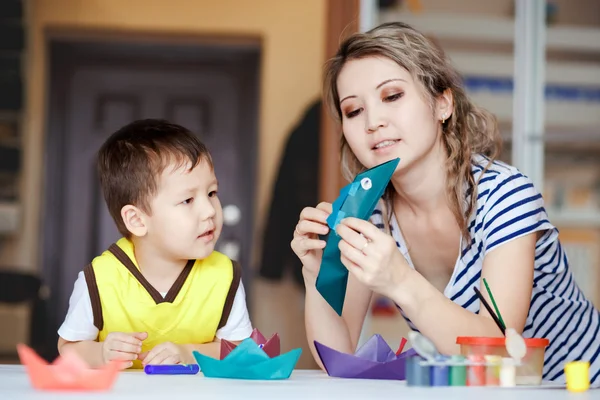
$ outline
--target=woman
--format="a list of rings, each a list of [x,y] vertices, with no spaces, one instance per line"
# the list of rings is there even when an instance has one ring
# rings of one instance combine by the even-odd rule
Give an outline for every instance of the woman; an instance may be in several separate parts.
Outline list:
[[[476,296],[474,287],[481,288],[483,277],[489,284],[506,325],[529,337],[544,337],[550,340],[545,359],[544,379],[564,381],[563,368],[566,361],[587,360],[591,362],[590,379],[598,382],[600,371],[599,313],[577,287],[558,237],[558,232],[548,219],[541,196],[528,178],[513,167],[496,160],[500,146],[499,131],[491,114],[473,105],[466,96],[459,76],[440,51],[421,34],[405,24],[390,22],[365,33],[355,34],[342,43],[336,56],[328,63],[325,84],[325,96],[342,125],[341,151],[342,168],[346,178],[352,180],[359,172],[397,157],[401,160],[383,197],[369,222],[347,217],[335,228],[340,237],[341,261],[350,272],[344,309],[340,318],[314,288],[325,243],[317,237],[328,232],[326,221],[332,205],[324,203],[302,210],[291,245],[302,263],[306,290],[306,330],[313,355],[319,363],[313,344],[314,340],[350,354],[355,350],[373,292],[386,296],[395,302],[410,325],[431,339],[443,354],[459,353],[458,336],[500,336],[499,329]]]

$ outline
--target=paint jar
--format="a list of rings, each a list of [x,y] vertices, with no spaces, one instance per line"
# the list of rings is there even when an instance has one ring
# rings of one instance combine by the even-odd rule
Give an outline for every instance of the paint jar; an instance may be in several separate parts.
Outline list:
[[[502,360],[502,356],[492,355],[485,355],[484,357],[486,364],[486,386],[498,386],[500,383],[500,372]]]
[[[467,386],[485,386],[486,371],[485,360],[484,355],[472,354],[467,356],[468,363],[467,370],[467,378],[466,382]]]
[[[540,385],[542,382],[545,348],[549,345],[549,339],[539,338],[524,339],[527,350],[525,356],[521,361],[520,365],[516,365],[516,385]],[[461,347],[461,354],[465,356],[476,355],[497,355],[503,357],[510,357],[506,350],[505,337],[458,337],[457,342]]]
[[[438,356],[435,361],[431,367],[431,386],[449,386],[449,368],[448,362],[449,358],[444,356]]]
[[[417,355],[411,356],[406,359],[406,378],[407,386],[431,386],[431,367],[425,364],[425,359]]]
[[[460,355],[456,355],[451,357],[450,362],[451,364],[449,374],[449,386],[466,386],[466,358]]]
[[[564,368],[566,380],[567,389],[571,392],[583,392],[588,390],[590,385],[589,373],[590,363],[586,361],[573,361],[567,363]]]
[[[515,362],[512,358],[508,357],[504,357],[501,364],[500,371],[500,386],[505,387],[514,387],[516,384],[516,369]]]
[[[420,358],[417,356],[410,356],[406,358],[405,365],[405,377],[407,386],[416,386],[416,378],[418,371],[415,370],[418,368],[417,361]]]

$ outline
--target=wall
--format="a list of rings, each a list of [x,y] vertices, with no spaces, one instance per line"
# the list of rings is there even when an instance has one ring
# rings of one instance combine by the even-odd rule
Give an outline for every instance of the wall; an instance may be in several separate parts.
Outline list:
[[[30,0],[29,50],[27,70],[26,117],[24,123],[24,161],[21,187],[23,211],[22,231],[16,238],[1,243],[0,266],[15,267],[36,272],[39,262],[41,203],[43,191],[44,133],[46,114],[47,61],[45,50],[45,33],[50,29],[63,29],[129,32],[148,32],[167,35],[180,34],[192,36],[237,35],[260,36],[263,44],[261,82],[258,170],[258,197],[256,203],[256,221],[263,221],[282,146],[287,134],[304,109],[319,93],[324,51],[325,2],[321,0],[285,1],[277,0],[255,0],[249,1],[221,0],[217,1],[205,0]],[[256,231],[259,235],[261,226],[256,226]]]

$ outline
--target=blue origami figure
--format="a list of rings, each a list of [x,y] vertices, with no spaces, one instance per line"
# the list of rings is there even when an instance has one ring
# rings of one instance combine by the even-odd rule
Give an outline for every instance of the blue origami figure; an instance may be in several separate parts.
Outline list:
[[[327,238],[327,243],[323,253],[322,261],[316,283],[316,288],[336,312],[341,316],[345,297],[348,275],[348,271],[341,261],[340,251],[338,245],[341,239],[334,229],[343,218],[352,217],[367,220],[372,214],[378,201],[382,196],[400,160],[396,158],[365,171],[357,175],[353,182],[341,189],[339,196],[332,205],[332,212],[327,221],[330,231]]]
[[[220,360],[204,355],[196,351],[192,352],[202,372],[205,377],[216,378],[245,379],[256,380],[277,380],[289,378],[301,354],[302,349],[298,348],[272,358],[251,338],[247,338],[231,351],[224,359]]]

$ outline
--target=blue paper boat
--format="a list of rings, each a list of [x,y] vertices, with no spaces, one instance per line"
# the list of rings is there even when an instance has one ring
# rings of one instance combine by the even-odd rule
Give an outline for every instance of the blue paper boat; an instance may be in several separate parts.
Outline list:
[[[204,355],[194,350],[193,354],[201,370],[205,377],[216,378],[243,379],[258,380],[276,380],[289,378],[301,354],[302,349],[298,348],[273,358],[270,358],[250,337],[243,341],[227,355],[224,359],[220,360]]]
[[[336,312],[341,316],[345,297],[348,275],[348,271],[341,261],[340,251],[338,246],[340,238],[334,230],[341,220],[348,217],[353,217],[366,220],[372,215],[377,203],[382,196],[400,160],[396,158],[358,174],[352,183],[341,189],[339,196],[332,205],[332,212],[327,220],[330,231],[327,238],[327,243],[323,253],[322,261],[316,283],[317,290]]]

